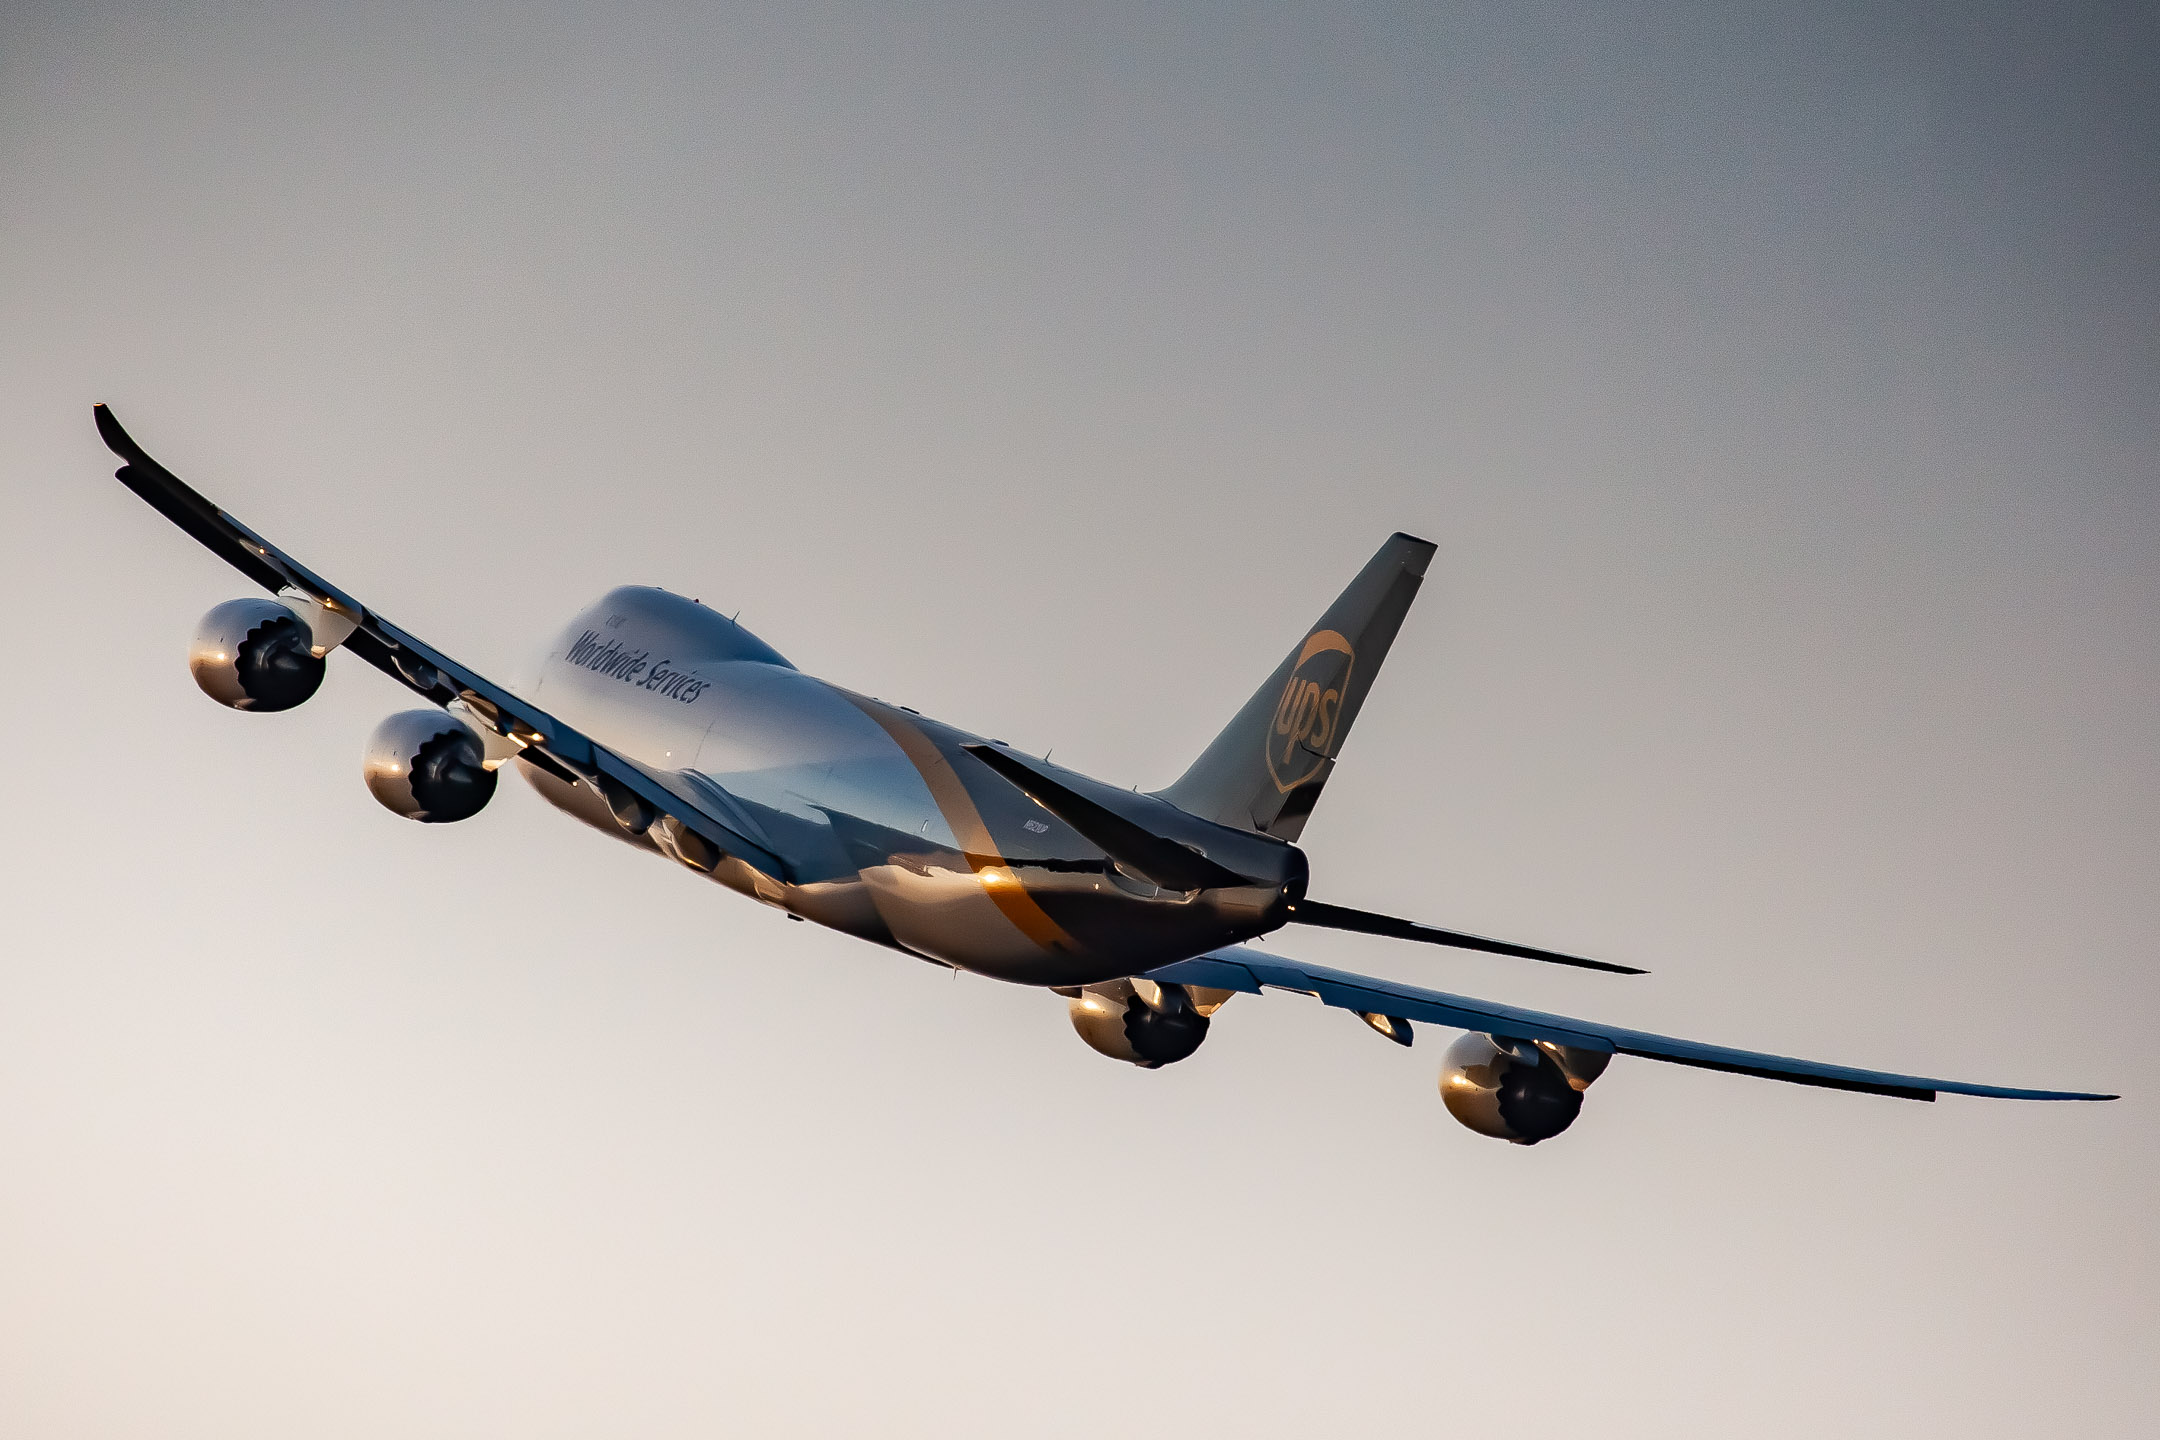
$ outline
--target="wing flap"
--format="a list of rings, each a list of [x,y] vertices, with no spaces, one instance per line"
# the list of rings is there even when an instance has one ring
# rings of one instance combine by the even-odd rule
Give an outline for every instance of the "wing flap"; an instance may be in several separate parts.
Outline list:
[[[1304,965],[1243,947],[1235,947],[1147,972],[1148,979],[1256,994],[1269,987],[1313,995],[1329,1006],[1361,1013],[1378,1012],[1521,1040],[1537,1040],[1806,1085],[1928,1101],[1943,1093],[2007,1099],[2104,1101],[2120,1098],[2111,1094],[1991,1086],[1841,1066],[1699,1043],[1497,1004],[1319,966]]]

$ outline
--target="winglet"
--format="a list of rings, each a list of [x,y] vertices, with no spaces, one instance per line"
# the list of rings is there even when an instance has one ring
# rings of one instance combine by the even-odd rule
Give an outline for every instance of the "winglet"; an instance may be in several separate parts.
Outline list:
[[[125,462],[115,473],[116,478],[183,531],[252,580],[273,593],[289,582],[287,575],[241,542],[241,531],[216,505],[179,479],[135,442],[106,404],[94,405],[94,417],[101,437],[110,450]]]

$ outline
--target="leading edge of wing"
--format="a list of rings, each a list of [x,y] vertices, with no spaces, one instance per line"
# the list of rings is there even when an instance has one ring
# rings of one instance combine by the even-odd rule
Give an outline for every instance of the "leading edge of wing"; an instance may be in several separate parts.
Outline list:
[[[525,745],[520,755],[561,778],[596,785],[612,782],[724,852],[779,880],[790,879],[784,860],[749,837],[690,788],[618,754],[400,629],[324,580],[215,505],[155,460],[127,433],[105,404],[93,410],[102,439],[125,462],[115,477],[221,559],[273,594],[289,587],[327,603],[356,624],[342,646],[437,706],[460,700],[477,717]]]
[[[2117,1099],[2117,1095],[1981,1085],[1848,1067],[1698,1043],[1498,1004],[1320,966],[1304,965],[1239,945],[1149,971],[1145,979],[1257,994],[1265,987],[1313,995],[1329,1006],[1364,1014],[1382,1014],[1515,1039],[1558,1044],[1800,1084],[1928,1101],[1943,1093],[2005,1099],[2102,1101]]]

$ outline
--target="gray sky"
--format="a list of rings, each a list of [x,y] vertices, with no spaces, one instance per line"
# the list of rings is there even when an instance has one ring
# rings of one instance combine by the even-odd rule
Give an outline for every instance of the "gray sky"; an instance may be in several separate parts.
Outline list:
[[[2160,1162],[2149,1077],[2160,911],[2160,23],[2151,7],[1667,8],[810,8],[247,6],[12,5],[0,22],[0,587],[16,651],[0,739],[16,764],[0,842],[0,1431],[17,1438],[1241,1434],[1521,1430],[1638,1436],[2143,1435],[2160,1403]],[[412,827],[365,796],[358,747],[402,693],[349,660],[300,712],[240,717],[202,699],[182,664],[196,616],[246,586],[115,484],[87,408],[102,398],[178,473],[403,624],[512,684],[568,615],[612,583],[661,583],[731,610],[803,667],[1130,784],[1172,779],[1390,530],[1429,535],[1441,554],[1307,837],[1317,896],[1653,966],[1632,982],[1312,932],[1283,937],[1295,955],[1730,1044],[1995,1082],[2126,1090],[2113,1107],[1916,1106],[1623,1062],[1559,1141],[1524,1151],[1459,1130],[1433,1093],[1443,1033],[1406,1052],[1295,998],[1233,1001],[1194,1060],[1150,1074],[1095,1057],[1044,995],[934,971],[762,910],[564,822],[518,786],[465,826]]]

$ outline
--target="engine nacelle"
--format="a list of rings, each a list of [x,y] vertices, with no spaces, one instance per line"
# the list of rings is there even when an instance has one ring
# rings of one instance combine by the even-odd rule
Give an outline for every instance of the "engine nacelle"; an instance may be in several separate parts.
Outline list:
[[[1465,1127],[1484,1135],[1527,1146],[1566,1131],[1579,1114],[1587,1086],[1601,1074],[1611,1058],[1608,1054],[1545,1042],[1516,1041],[1473,1032],[1460,1037],[1447,1052],[1439,1086],[1447,1110]]]
[[[364,776],[368,789],[385,807],[402,816],[426,823],[445,823],[466,819],[478,813],[493,795],[498,780],[494,769],[487,766],[487,747],[478,732],[442,710],[402,711],[383,720],[369,737],[364,760]]]
[[[189,668],[202,691],[221,704],[242,711],[273,712],[291,709],[309,699],[321,685],[327,667],[324,659],[314,651],[315,638],[307,621],[293,609],[275,600],[251,598],[228,601],[210,610],[200,622],[190,649]]]
[[[1197,1050],[1207,1034],[1212,1013],[1226,1001],[1230,992],[1133,979],[1087,986],[1068,995],[1069,1016],[1076,1031],[1089,1046],[1105,1056],[1146,1068],[1156,1068],[1188,1057]]]

